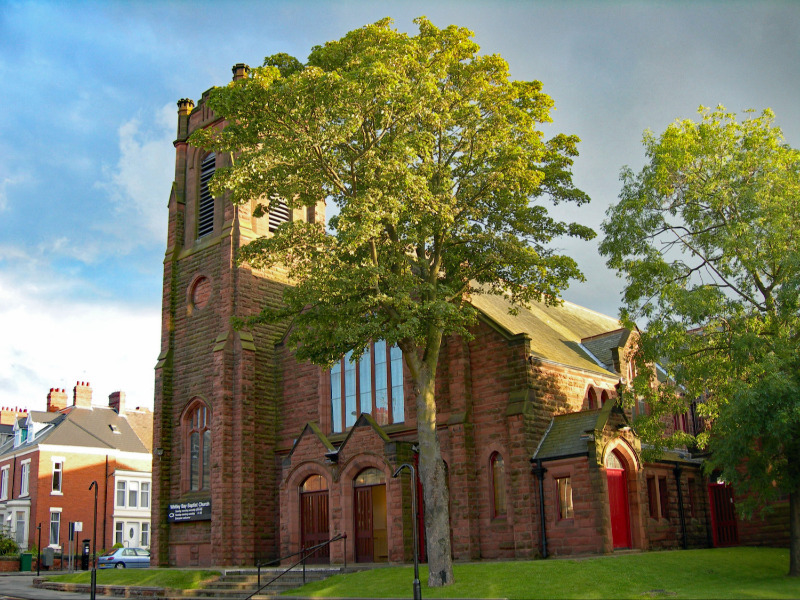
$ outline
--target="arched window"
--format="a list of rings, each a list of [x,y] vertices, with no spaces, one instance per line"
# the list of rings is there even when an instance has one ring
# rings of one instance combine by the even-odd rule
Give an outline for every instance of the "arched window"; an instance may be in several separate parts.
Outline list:
[[[348,353],[330,369],[331,397],[331,423],[333,432],[340,432],[352,426],[361,413],[370,413],[379,425],[404,422],[403,364],[402,351],[396,346],[388,346],[385,341],[379,340],[368,346],[357,363],[352,361],[352,351]]]
[[[354,480],[354,487],[377,485],[385,483],[385,474],[380,469],[374,468],[367,468],[359,473],[357,477]]]
[[[504,461],[502,457],[499,453],[495,452],[490,456],[490,474],[492,487],[493,513],[494,517],[506,516],[506,479],[505,474]]]
[[[187,413],[184,419],[185,440],[188,458],[188,468],[185,473],[187,483],[186,488],[191,491],[210,490],[210,467],[211,447],[210,412],[205,404],[198,401]]]
[[[588,389],[587,396],[588,409],[591,410],[597,408],[597,397],[594,389],[591,385]]]
[[[216,155],[212,152],[207,155],[203,160],[201,164],[200,185],[200,191],[198,205],[198,214],[197,237],[200,238],[213,232],[214,226],[214,215],[215,201],[209,189],[208,184],[215,171],[216,159]]]
[[[609,395],[607,391],[603,390],[601,394],[601,406],[604,406],[605,404],[609,399]]]
[[[305,479],[301,486],[301,493],[324,491],[328,489],[327,482],[325,478],[321,475],[311,475]]]

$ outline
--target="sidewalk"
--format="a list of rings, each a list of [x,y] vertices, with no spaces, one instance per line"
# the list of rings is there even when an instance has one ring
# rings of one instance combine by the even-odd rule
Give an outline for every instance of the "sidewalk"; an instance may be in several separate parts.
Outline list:
[[[0,600],[68,600],[89,600],[90,594],[66,592],[34,588],[32,584],[36,574],[34,573],[0,573]],[[55,574],[60,572],[47,571],[48,574]]]

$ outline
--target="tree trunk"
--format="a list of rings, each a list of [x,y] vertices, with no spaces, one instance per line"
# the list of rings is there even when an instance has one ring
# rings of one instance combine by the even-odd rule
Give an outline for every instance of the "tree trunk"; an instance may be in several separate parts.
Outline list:
[[[789,493],[790,521],[790,561],[789,576],[796,577],[800,577],[800,485],[798,485],[793,493]]]
[[[449,505],[449,495],[445,470],[436,429],[435,380],[435,366],[431,369],[427,363],[412,357],[409,365],[415,385],[417,421],[419,444],[419,473],[423,488],[425,528],[429,571],[428,585],[436,588],[454,583],[450,538]]]

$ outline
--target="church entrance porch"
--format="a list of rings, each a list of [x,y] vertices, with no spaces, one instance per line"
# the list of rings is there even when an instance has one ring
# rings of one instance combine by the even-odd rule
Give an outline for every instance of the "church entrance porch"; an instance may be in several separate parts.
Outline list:
[[[328,540],[329,536],[329,495],[325,479],[319,475],[312,475],[305,480],[300,489],[301,544],[303,549],[309,548]],[[308,557],[307,562],[312,563],[322,563],[326,564],[330,562],[330,550],[328,544]]]
[[[361,472],[354,481],[354,505],[355,513],[354,517],[356,538],[355,549],[357,562],[384,562],[388,560],[388,544],[386,519],[387,513],[385,476],[383,472],[375,468],[370,468]]]

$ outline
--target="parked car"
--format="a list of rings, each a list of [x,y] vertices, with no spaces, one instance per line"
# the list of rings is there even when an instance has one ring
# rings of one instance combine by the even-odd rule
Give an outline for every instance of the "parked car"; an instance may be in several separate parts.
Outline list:
[[[150,565],[150,552],[142,548],[118,548],[101,555],[98,559],[98,568],[148,568]]]

